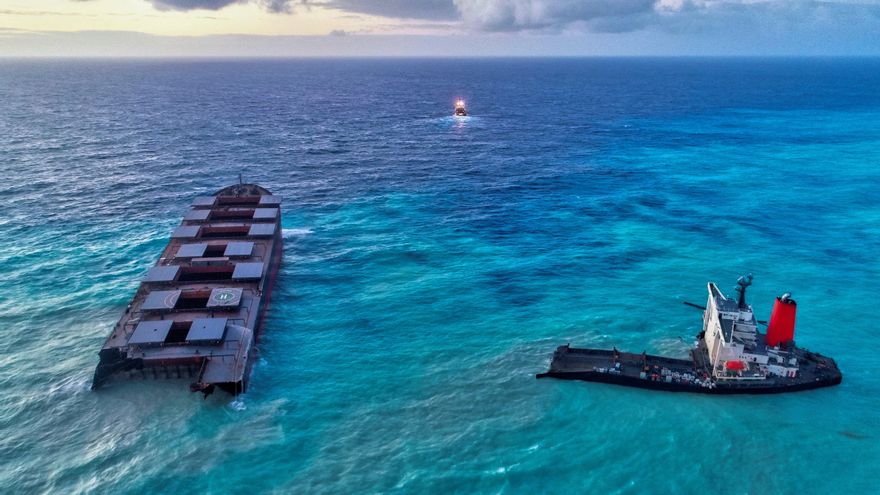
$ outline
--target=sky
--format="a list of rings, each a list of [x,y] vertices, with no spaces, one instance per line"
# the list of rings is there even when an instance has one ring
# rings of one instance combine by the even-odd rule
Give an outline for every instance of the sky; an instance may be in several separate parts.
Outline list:
[[[160,56],[233,57],[388,56],[699,56],[707,55],[744,56],[810,55],[880,56],[880,0],[0,0],[0,57],[153,57]]]

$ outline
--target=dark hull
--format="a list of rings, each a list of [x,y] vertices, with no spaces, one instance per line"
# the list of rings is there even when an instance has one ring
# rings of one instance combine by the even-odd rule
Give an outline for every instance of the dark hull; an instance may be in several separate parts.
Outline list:
[[[256,346],[262,334],[263,325],[265,321],[265,316],[270,306],[272,294],[281,263],[283,247],[283,241],[279,232],[274,245],[272,255],[272,260],[267,275],[267,280],[254,330],[254,351],[248,355],[245,371],[241,380],[236,382],[224,382],[216,384],[217,388],[234,396],[246,392],[250,379],[254,364],[258,359],[259,350]]]
[[[254,335],[255,343],[258,343],[262,333],[262,329],[266,314],[271,304],[272,293],[276,282],[282,259],[283,245],[283,237],[279,234],[276,238],[273,248],[272,261],[268,272],[266,288],[264,292],[263,299]]]
[[[560,346],[555,352],[548,372],[536,374],[536,378],[552,378],[595,382],[671,392],[684,392],[719,395],[748,394],[771,394],[809,390],[841,384],[842,376],[833,359],[799,349],[799,358],[802,362],[802,372],[795,378],[771,377],[759,380],[739,380],[727,379],[709,380],[710,372],[702,363],[706,360],[696,359],[682,359],[598,349],[582,349]],[[662,370],[670,373],[669,377],[657,375]]]
[[[686,392],[719,395],[748,394],[772,394],[801,391],[833,386],[841,383],[842,377],[823,379],[810,382],[780,385],[723,386],[710,388],[686,384],[647,380],[636,377],[584,371],[585,372],[550,372],[538,374],[535,378],[554,378],[568,380],[577,380],[613,384],[646,389],[673,392]]]
[[[264,293],[254,334],[254,351],[249,355],[242,381],[236,382],[227,382],[218,385],[220,389],[233,395],[244,393],[247,389],[254,364],[258,360],[259,348],[256,346],[259,342],[265,320],[265,316],[270,306],[272,294],[280,267],[283,248],[280,233],[274,245],[273,252],[273,258],[268,272],[266,289]]]

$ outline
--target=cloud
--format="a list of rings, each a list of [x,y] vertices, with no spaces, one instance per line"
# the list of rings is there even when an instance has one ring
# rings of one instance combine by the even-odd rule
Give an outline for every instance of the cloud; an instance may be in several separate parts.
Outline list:
[[[537,31],[554,32],[568,29],[597,32],[629,32],[649,28],[671,31],[697,31],[716,27],[727,28],[731,22],[774,29],[773,24],[780,25],[801,22],[857,22],[880,17],[880,1],[876,0],[452,0],[464,24],[474,31],[491,32]]]
[[[166,11],[170,10],[185,11],[201,9],[202,10],[219,10],[233,4],[252,3],[256,4],[268,11],[274,13],[292,13],[292,4],[297,3],[306,4],[309,0],[147,0],[158,10]]]
[[[838,26],[854,23],[860,25],[876,25],[880,19],[880,0],[147,0],[158,10],[218,10],[231,5],[251,3],[273,13],[293,13],[297,7],[329,8],[350,15],[369,15],[395,19],[422,20],[446,29],[457,25],[473,33],[498,32],[520,32],[553,33],[564,32],[623,33],[647,30],[682,33],[760,29],[767,32],[797,30],[805,24],[815,26]]]
[[[465,24],[474,29],[484,31],[558,30],[577,23],[587,23],[599,21],[613,22],[626,21],[631,23],[635,18],[654,12],[655,0],[453,0]]]
[[[277,13],[292,13],[292,8],[290,0],[259,0],[257,3],[261,5],[265,9],[270,12]]]
[[[85,14],[74,12],[53,11],[39,10],[27,10],[5,9],[0,9],[0,15],[19,16],[80,16],[95,17],[95,14]]]
[[[446,21],[459,19],[459,13],[453,0],[328,0],[324,2],[309,2],[314,5],[320,5],[348,12],[366,14],[391,18],[401,18]]]
[[[760,32],[770,34],[790,34],[811,30],[817,32],[861,27],[870,30],[880,28],[880,4],[875,0],[658,0],[652,24],[668,32],[683,33],[726,31]]]
[[[247,0],[149,0],[153,7],[161,11],[174,10],[185,11],[198,9],[211,10],[218,10],[236,3],[243,3]]]
[[[867,19],[861,24],[855,22],[828,29],[822,25],[807,26],[800,31],[762,32],[742,32],[739,26],[733,26],[725,32],[718,30],[685,35],[648,29],[626,34],[568,33],[564,36],[536,33],[526,36],[513,33],[437,35],[403,35],[295,36],[238,35],[167,36],[122,31],[34,32],[0,32],[0,57],[310,57],[354,57],[358,56],[445,57],[460,54],[471,56],[573,56],[608,55],[614,56],[725,55],[789,56],[793,55],[852,56],[880,56],[880,43],[875,35],[878,25],[876,20]],[[864,66],[868,71],[877,65],[872,62]]]
[[[156,9],[165,11],[170,10],[185,11],[201,9],[206,10],[219,10],[234,4],[253,3],[272,13],[291,13],[296,5],[328,8],[350,13],[371,15],[390,18],[418,19],[444,21],[456,20],[460,17],[453,0],[148,0]]]

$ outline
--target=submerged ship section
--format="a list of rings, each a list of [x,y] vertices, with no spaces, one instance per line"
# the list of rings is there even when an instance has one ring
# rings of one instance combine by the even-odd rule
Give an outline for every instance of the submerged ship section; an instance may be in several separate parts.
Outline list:
[[[555,352],[548,371],[537,376],[611,383],[660,390],[729,394],[746,393],[757,394],[804,390],[840,384],[842,376],[834,360],[795,346],[794,329],[797,305],[788,293],[776,298],[766,333],[761,333],[751,305],[746,303],[746,289],[751,285],[752,276],[739,278],[736,299],[726,298],[714,283],[709,283],[707,304],[704,308],[703,328],[689,353],[690,359],[680,359],[610,350],[573,348],[568,345],[560,346]]]
[[[99,353],[100,362],[94,374],[93,389],[119,379],[169,378],[190,380],[190,390],[210,394],[216,387],[236,395],[246,390],[255,352],[256,343],[282,257],[281,216],[281,198],[254,184],[237,184],[220,190],[212,196],[197,197],[155,265],[148,270],[136,293]]]

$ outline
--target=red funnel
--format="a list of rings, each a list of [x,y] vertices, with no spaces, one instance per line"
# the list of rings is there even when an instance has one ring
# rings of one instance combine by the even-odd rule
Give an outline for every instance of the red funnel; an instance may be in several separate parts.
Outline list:
[[[794,331],[796,312],[796,302],[787,294],[780,297],[777,297],[771,315],[767,330],[766,342],[768,346],[776,346],[782,343],[788,342],[794,340]]]

